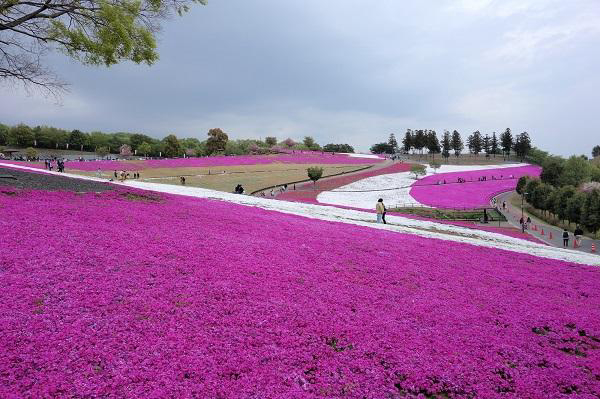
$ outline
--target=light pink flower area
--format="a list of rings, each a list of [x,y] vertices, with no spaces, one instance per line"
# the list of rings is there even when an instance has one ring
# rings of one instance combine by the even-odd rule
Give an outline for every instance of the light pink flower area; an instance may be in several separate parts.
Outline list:
[[[0,397],[231,398],[400,398],[404,397],[493,398],[595,398],[600,390],[600,269],[505,251],[344,224],[316,220],[222,202],[132,191],[113,191],[100,194],[18,191],[4,187],[0,192]]]
[[[247,165],[256,165],[277,163],[292,164],[344,164],[353,165],[372,164],[385,161],[383,159],[351,157],[346,154],[337,154],[314,152],[273,155],[216,156],[197,158],[183,158],[136,161],[110,161],[106,160],[92,161],[65,161],[66,172],[70,169],[86,171],[95,171],[99,168],[103,170],[126,170],[131,171],[148,169],[163,168],[208,167]],[[12,161],[10,163],[44,168],[44,163],[28,163]]]
[[[428,176],[416,182],[410,190],[410,195],[419,202],[425,205],[437,208],[475,208],[489,206],[491,198],[501,193],[514,190],[520,177],[525,175],[536,177],[540,175],[542,169],[538,166],[530,165],[519,167],[493,169],[463,172],[441,173]],[[458,178],[466,179],[466,183],[457,183]],[[486,175],[486,181],[477,180]],[[445,179],[447,184],[437,184],[438,182],[442,183]]]

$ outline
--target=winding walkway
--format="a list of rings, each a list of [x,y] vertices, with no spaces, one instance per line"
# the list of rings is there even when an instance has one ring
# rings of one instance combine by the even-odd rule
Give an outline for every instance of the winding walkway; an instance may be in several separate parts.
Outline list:
[[[529,229],[525,230],[526,233],[554,247],[563,248],[563,242],[562,236],[563,230],[555,226],[549,224],[524,210],[523,212],[525,220],[528,216],[532,219],[532,224]],[[500,212],[504,214],[510,224],[521,230],[520,222],[521,214],[521,209],[511,203],[510,198],[515,192],[511,191],[500,194],[496,197]],[[596,240],[586,237],[582,237],[582,246],[574,249],[574,237],[571,231],[569,234],[569,249],[582,252],[591,253],[593,243],[595,247],[596,254],[600,254],[600,240]],[[506,203],[506,211],[502,210],[502,204],[504,200]]]

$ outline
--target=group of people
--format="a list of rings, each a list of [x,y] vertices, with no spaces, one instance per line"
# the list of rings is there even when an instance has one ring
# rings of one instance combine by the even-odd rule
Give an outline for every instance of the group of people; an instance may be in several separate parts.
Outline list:
[[[55,159],[45,159],[45,169],[52,171],[55,167],[58,172],[64,172],[64,161],[65,160],[53,158]]]
[[[577,224],[574,234],[575,245],[574,246],[575,248],[581,246],[581,240],[582,236],[584,233],[580,226],[578,225]],[[569,233],[567,229],[565,228],[562,235],[563,239],[563,248],[567,248],[569,244]]]
[[[127,171],[123,170],[119,172],[116,170],[114,170],[114,174],[113,175],[115,180],[117,179],[121,181],[123,181],[129,178],[131,174]],[[138,172],[133,172],[133,179],[139,179],[140,177],[140,173]],[[98,169],[98,173],[100,177],[102,173],[100,169]]]

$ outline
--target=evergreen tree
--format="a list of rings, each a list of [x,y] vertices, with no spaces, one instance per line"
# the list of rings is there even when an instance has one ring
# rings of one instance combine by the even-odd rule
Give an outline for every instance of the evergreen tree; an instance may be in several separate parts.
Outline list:
[[[417,150],[422,154],[423,150],[423,148],[425,148],[427,144],[427,137],[425,131],[421,129],[418,130],[417,129],[414,136],[413,147]]]
[[[452,148],[456,157],[458,157],[463,149],[464,149],[464,144],[460,135],[458,131],[454,130],[452,134],[451,144],[451,148]]]
[[[592,151],[592,155],[594,158],[600,156],[600,145],[597,145],[593,147]]]
[[[431,153],[434,158],[436,153],[440,153],[441,149],[440,148],[440,144],[435,131],[430,129],[427,133],[426,140],[426,145],[429,153],[430,155]]]
[[[483,138],[483,150],[485,153],[485,154],[489,156],[491,153],[491,140],[489,136],[489,135],[486,134]]]
[[[402,142],[403,144],[403,149],[405,153],[408,153],[414,145],[413,133],[411,129],[407,129],[405,136]]]
[[[527,132],[523,132],[517,136],[515,141],[513,145],[513,148],[517,156],[521,157],[522,162],[532,148],[530,138]]]
[[[496,132],[493,132],[492,138],[491,141],[491,151],[494,156],[498,153],[499,146],[498,145],[498,140],[496,136]]]
[[[500,139],[503,154],[505,160],[507,156],[510,156],[510,151],[513,145],[513,139],[512,134],[510,128],[508,128],[501,134]]]
[[[445,130],[444,133],[442,143],[442,154],[444,158],[448,159],[450,155],[451,145],[451,135],[449,131]]]

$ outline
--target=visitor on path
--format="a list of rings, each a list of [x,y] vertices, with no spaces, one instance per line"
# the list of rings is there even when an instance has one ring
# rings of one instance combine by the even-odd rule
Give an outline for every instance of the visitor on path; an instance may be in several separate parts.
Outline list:
[[[567,248],[568,247],[569,239],[569,234],[566,228],[565,228],[563,232],[563,247]]]
[[[185,185],[186,184],[186,180],[184,176],[182,176],[181,175],[180,180],[181,185]]]
[[[506,201],[503,201],[502,205],[502,209],[505,210],[506,210]]]
[[[523,231],[525,228],[524,222],[525,224],[525,222],[523,217],[521,217],[519,222],[522,227]]]
[[[583,231],[579,225],[577,225],[575,230],[574,233],[575,245],[578,247],[582,246],[581,245],[581,238],[583,234]]]
[[[487,211],[484,207],[483,220],[483,221],[486,225],[487,224],[489,219],[488,216]]]
[[[377,201],[376,207],[377,219],[377,223],[385,223],[384,219],[385,207],[383,203],[383,199],[381,198]]]
[[[102,172],[100,168],[98,168],[96,173],[98,178],[102,178]]]
[[[525,228],[528,229],[529,226],[532,222],[531,218],[528,215],[526,222]]]
[[[117,179],[118,177],[117,171],[115,169],[114,171],[114,178]]]

